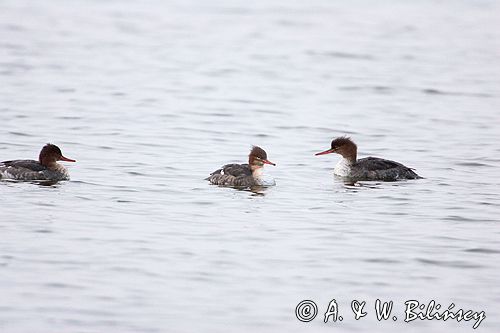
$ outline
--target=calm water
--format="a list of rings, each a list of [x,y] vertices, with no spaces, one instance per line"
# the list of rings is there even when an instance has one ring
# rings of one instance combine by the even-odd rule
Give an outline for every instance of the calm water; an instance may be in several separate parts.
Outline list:
[[[22,183],[0,182],[0,331],[7,332],[374,332],[472,332],[473,322],[403,321],[405,300],[436,301],[446,308],[452,302],[459,308],[487,312],[479,331],[497,333],[500,326],[500,219],[500,111],[500,4],[495,1],[251,1],[144,1],[31,1],[3,0],[0,9],[0,159],[35,158],[44,143],[53,142],[78,163],[68,166],[73,180],[48,187]],[[331,138],[348,133],[358,143],[360,156],[381,156],[415,167],[425,180],[391,183],[364,183],[349,187],[332,178],[337,156],[314,157],[314,153],[328,148]],[[210,186],[202,179],[224,163],[245,161],[251,144],[261,145],[278,166],[265,168],[278,185],[256,193]],[[302,299],[313,299],[319,306],[319,316],[310,323],[298,322],[293,311]],[[378,322],[372,310],[375,299],[393,300],[398,321]],[[330,299],[337,299],[344,322],[324,324],[321,319]],[[352,299],[367,300],[368,317],[355,321],[349,308]]]

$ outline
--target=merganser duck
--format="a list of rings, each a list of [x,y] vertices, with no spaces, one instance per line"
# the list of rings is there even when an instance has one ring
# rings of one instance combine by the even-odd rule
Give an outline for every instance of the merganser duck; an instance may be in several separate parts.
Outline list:
[[[357,145],[348,137],[338,137],[331,142],[331,148],[322,152],[316,153],[315,156],[333,153],[341,154],[342,158],[337,164],[334,169],[334,174],[347,179],[356,181],[363,180],[374,181],[372,180],[385,181],[394,181],[404,179],[417,179],[422,178],[415,173],[412,169],[394,161],[373,157],[357,159]]]
[[[275,166],[276,164],[267,160],[267,154],[261,147],[254,146],[249,155],[249,160],[248,164],[228,164],[215,171],[206,179],[212,184],[217,185],[239,187],[248,187],[257,186],[274,185],[274,180],[272,184],[266,184],[262,177],[264,164],[267,164]]]
[[[52,144],[46,144],[40,152],[38,161],[32,160],[15,160],[0,162],[0,179],[10,179],[28,181],[50,181],[69,180],[69,175],[65,167],[57,162],[58,161],[76,162],[75,160],[64,157],[59,147]]]

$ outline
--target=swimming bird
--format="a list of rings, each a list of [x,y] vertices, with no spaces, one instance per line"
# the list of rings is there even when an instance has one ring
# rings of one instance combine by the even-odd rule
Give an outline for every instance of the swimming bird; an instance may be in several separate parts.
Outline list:
[[[414,172],[412,168],[407,167],[400,163],[393,161],[375,157],[368,157],[357,160],[357,146],[350,138],[345,136],[334,139],[331,143],[331,148],[327,150],[314,154],[317,155],[323,155],[333,153],[341,154],[342,158],[337,164],[334,169],[334,174],[347,179],[356,181],[363,180],[395,181],[405,179],[417,179],[422,178]]]
[[[274,180],[272,184],[266,184],[263,178],[263,168],[265,164],[267,164],[275,166],[277,164],[270,162],[267,158],[267,154],[261,147],[254,146],[249,155],[248,164],[228,164],[215,171],[206,179],[212,184],[217,185],[237,187],[248,187],[257,186],[274,185]]]
[[[10,179],[26,181],[42,180],[43,181],[48,180],[52,181],[69,180],[69,174],[65,167],[57,162],[58,161],[76,162],[75,160],[64,157],[59,147],[52,144],[46,144],[40,152],[38,161],[34,160],[15,160],[0,162],[0,179]]]

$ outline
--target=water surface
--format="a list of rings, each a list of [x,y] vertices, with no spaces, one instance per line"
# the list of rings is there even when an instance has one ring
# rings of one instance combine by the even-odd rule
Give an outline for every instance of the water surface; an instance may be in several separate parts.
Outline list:
[[[500,5],[494,1],[294,1],[144,1],[61,1],[41,2],[10,0],[0,2],[0,159],[35,158],[46,141],[59,145],[65,155],[79,162],[68,166],[73,180],[51,186],[0,182],[1,213],[0,218],[0,330],[7,332],[279,332],[382,331],[471,332],[473,322],[403,322],[404,300],[415,299],[487,312],[480,331],[497,332],[500,325],[499,256],[500,78]],[[423,180],[392,183],[368,182],[349,186],[332,178],[337,156],[312,156],[328,147],[332,137],[348,134],[357,142],[360,157],[377,156],[395,160],[417,169]],[[245,162],[251,144],[262,146],[277,166],[265,168],[278,184],[257,193],[209,186],[203,178],[226,162]],[[316,300],[321,314],[309,324],[295,319],[294,308],[302,299]],[[371,310],[376,299],[393,300],[398,321],[377,322]],[[346,320],[324,325],[321,317],[332,297],[338,300]],[[368,301],[368,317],[355,322],[348,308],[352,299]]]

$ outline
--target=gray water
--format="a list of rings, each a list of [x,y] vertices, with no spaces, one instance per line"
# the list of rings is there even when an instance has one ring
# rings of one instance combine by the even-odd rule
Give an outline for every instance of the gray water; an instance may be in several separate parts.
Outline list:
[[[487,313],[478,331],[497,332],[500,326],[500,219],[500,128],[500,4],[496,1],[172,1],[35,1],[3,0],[0,9],[0,160],[37,157],[42,144],[53,142],[78,163],[67,165],[72,179],[52,186],[6,182],[0,183],[0,332],[378,332],[471,332],[474,321],[404,321],[404,301],[413,299]],[[396,160],[416,169],[426,179],[391,183],[365,182],[351,186],[334,179],[332,171],[339,156],[312,156],[328,148],[332,137],[349,134],[358,145],[359,157],[376,156]],[[266,167],[267,175],[276,179],[277,186],[252,192],[208,185],[204,178],[224,163],[245,161],[252,143],[263,147],[277,167]],[[295,306],[305,298],[317,302],[319,317],[306,324],[295,319]],[[377,322],[372,308],[376,299],[393,302],[398,321]],[[344,321],[323,323],[323,314],[331,299],[337,300]],[[354,321],[349,302],[367,300],[367,317]]]

